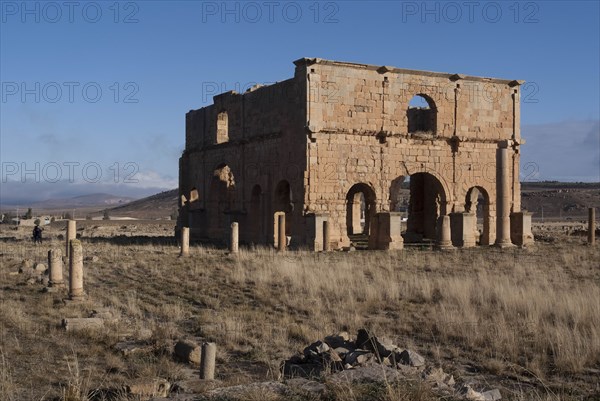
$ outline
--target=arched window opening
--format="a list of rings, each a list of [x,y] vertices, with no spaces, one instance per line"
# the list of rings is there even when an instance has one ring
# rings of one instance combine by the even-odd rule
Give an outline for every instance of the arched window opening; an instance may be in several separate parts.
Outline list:
[[[437,110],[434,101],[428,96],[422,94],[418,94],[413,97],[409,103],[409,107],[407,111],[408,127],[408,132],[411,134],[435,134],[437,126]]]
[[[216,140],[217,144],[223,143],[229,141],[229,134],[228,115],[226,111],[222,111],[217,115],[217,119]]]

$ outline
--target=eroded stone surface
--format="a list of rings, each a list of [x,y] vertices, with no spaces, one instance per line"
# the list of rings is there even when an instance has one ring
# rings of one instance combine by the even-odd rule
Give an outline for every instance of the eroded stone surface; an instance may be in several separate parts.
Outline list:
[[[307,58],[296,60],[294,77],[272,85],[254,87],[242,94],[232,91],[214,96],[212,105],[186,113],[186,146],[180,161],[180,206],[178,229],[190,227],[190,236],[228,243],[231,223],[239,223],[239,242],[277,245],[280,240],[278,215],[285,215],[285,241],[290,247],[307,246],[315,251],[346,248],[363,243],[373,249],[402,249],[404,243],[438,241],[446,248],[456,246],[491,245],[508,246],[513,241],[528,243],[530,236],[522,219],[511,222],[511,213],[521,213],[519,173],[520,165],[520,81],[418,71]],[[480,234],[471,213],[479,211],[483,223]],[[413,104],[415,95],[420,95],[421,105]],[[451,213],[455,216],[453,225],[449,219]]]

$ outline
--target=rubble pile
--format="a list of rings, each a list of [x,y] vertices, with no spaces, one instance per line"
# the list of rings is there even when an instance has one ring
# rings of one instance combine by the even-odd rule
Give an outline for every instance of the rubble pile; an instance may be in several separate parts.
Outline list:
[[[452,375],[446,374],[441,368],[428,365],[424,357],[414,350],[401,348],[390,342],[377,337],[365,329],[360,329],[353,340],[347,332],[342,332],[335,335],[329,336],[308,346],[304,350],[285,361],[282,368],[285,378],[304,377],[322,377],[327,374],[327,379],[334,382],[339,381],[379,381],[386,382],[408,378],[419,378],[431,384],[434,390],[442,395],[451,396],[473,401],[496,401],[501,399],[500,393],[497,389],[486,391],[475,391],[477,385],[473,383],[457,382]]]

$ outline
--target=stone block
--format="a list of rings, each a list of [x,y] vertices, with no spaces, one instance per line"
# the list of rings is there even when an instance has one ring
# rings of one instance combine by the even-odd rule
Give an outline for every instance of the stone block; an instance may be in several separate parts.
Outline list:
[[[124,386],[124,391],[129,395],[147,398],[152,397],[167,397],[170,389],[170,384],[167,380],[160,378],[140,378],[132,381],[128,384]]]
[[[100,318],[66,318],[62,320],[62,327],[67,331],[73,331],[96,330],[102,328],[104,325],[104,320]]]
[[[453,246],[466,248],[475,246],[476,244],[475,232],[477,220],[475,213],[460,212],[462,213],[450,213],[451,235],[451,239]]]
[[[511,241],[514,245],[521,246],[527,246],[533,244],[534,240],[533,235],[531,229],[532,213],[524,211],[522,212],[511,213],[510,218],[510,227]]]

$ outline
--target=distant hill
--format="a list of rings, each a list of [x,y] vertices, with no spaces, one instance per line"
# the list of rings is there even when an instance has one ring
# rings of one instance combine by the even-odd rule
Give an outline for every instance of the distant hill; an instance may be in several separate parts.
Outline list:
[[[533,182],[529,181],[527,182],[521,182],[521,190],[531,190],[562,189],[600,189],[600,182],[570,182],[548,181],[541,181]]]
[[[35,209],[65,209],[84,208],[99,207],[103,208],[126,204],[136,199],[135,198],[119,196],[103,193],[96,193],[94,194],[84,195],[71,198],[61,199],[50,199],[33,203],[29,206]]]
[[[143,219],[148,219],[167,218],[177,211],[178,207],[178,189],[175,189],[166,191],[144,198],[133,201],[126,204],[108,209],[109,216],[122,217],[129,217]]]
[[[548,217],[559,218],[586,218],[589,207],[593,207],[600,208],[600,183],[570,183],[548,182],[540,182],[538,183],[522,183],[521,188],[521,200],[522,208],[534,213],[534,218]]]

